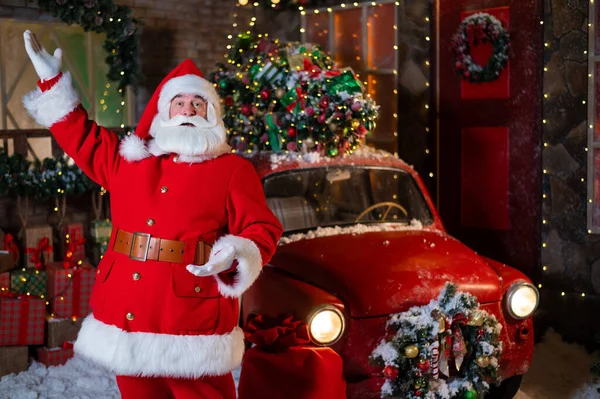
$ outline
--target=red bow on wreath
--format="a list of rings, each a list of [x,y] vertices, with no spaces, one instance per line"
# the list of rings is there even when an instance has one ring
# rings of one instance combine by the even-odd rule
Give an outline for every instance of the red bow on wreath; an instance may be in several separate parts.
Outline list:
[[[43,269],[44,265],[42,260],[42,256],[43,252],[46,252],[48,256],[53,250],[53,246],[49,244],[49,240],[48,237],[44,237],[39,240],[37,248],[27,248],[26,253],[32,254],[30,260],[35,266],[37,270]]]
[[[4,246],[5,250],[9,251],[13,256],[13,257],[16,263],[19,257],[19,251],[14,239],[13,235],[9,233],[5,235]]]

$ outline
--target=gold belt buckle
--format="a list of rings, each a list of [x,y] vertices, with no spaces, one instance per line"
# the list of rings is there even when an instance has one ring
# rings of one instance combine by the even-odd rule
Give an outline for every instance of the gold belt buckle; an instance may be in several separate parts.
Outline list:
[[[136,260],[144,262],[146,261],[148,254],[149,247],[151,235],[148,233],[133,232],[132,242],[129,255],[130,259]],[[147,239],[146,243],[143,257],[137,257],[132,255],[134,248],[135,248],[136,236],[144,237]]]

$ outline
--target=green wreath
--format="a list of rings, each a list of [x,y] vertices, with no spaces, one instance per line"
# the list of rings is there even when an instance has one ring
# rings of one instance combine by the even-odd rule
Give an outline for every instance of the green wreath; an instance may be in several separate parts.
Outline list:
[[[120,94],[125,96],[127,86],[135,86],[141,78],[139,59],[139,35],[142,22],[131,17],[131,9],[125,6],[115,5],[112,0],[37,0],[38,5],[42,8],[69,25],[78,24],[86,31],[106,34],[106,39],[103,47],[108,54],[105,60],[110,68],[107,76],[109,80],[117,82]]]
[[[487,392],[491,384],[498,384],[500,380],[497,374],[499,358],[502,351],[502,344],[499,338],[502,326],[495,317],[480,308],[476,298],[469,294],[456,291],[456,286],[448,282],[436,301],[432,301],[427,305],[414,307],[405,312],[392,316],[387,325],[389,332],[371,354],[371,361],[383,368],[382,373],[386,380],[381,389],[382,397],[399,396],[409,399],[463,397],[467,399],[475,399],[481,394]]]
[[[455,68],[458,75],[472,83],[491,82],[497,80],[501,73],[508,63],[509,43],[509,35],[500,21],[492,15],[485,13],[476,13],[466,18],[462,21],[458,30],[453,39],[454,45],[453,50],[455,58]],[[484,43],[489,42],[493,47],[493,53],[485,66],[477,64],[473,59],[470,52],[470,48],[469,37],[473,37],[473,44]]]

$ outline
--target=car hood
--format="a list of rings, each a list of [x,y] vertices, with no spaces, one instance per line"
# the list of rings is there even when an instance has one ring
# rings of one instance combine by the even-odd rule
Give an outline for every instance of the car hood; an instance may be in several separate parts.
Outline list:
[[[372,232],[360,234],[348,234],[302,240],[289,243],[280,247],[270,264],[298,278],[319,287],[337,296],[345,302],[352,317],[372,317],[405,311],[412,306],[426,304],[439,295],[446,282],[450,281],[458,286],[459,290],[466,291],[476,296],[480,303],[499,301],[502,297],[501,283],[497,274],[480,256],[452,237],[436,231],[418,230],[400,231]]]

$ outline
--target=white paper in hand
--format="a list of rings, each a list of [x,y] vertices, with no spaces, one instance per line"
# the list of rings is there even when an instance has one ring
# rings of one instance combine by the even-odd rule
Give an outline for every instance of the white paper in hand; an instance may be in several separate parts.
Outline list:
[[[189,272],[199,277],[212,276],[228,270],[232,265],[235,255],[235,249],[231,246],[227,246],[211,257],[205,265],[201,266],[190,264],[186,268]]]

